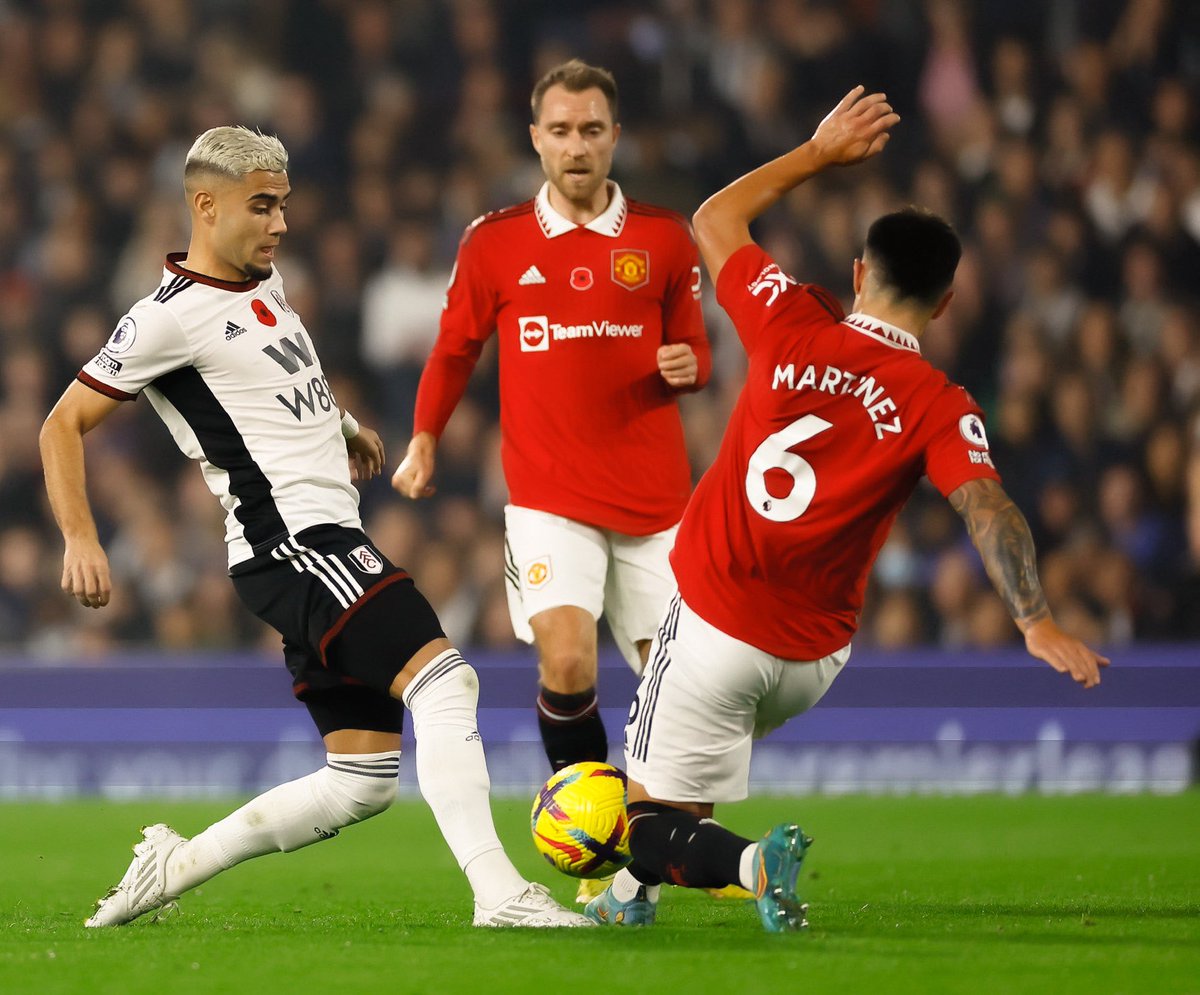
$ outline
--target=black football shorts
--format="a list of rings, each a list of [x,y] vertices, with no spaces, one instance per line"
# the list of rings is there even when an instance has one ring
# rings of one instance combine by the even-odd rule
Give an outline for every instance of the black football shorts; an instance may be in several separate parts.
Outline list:
[[[400,732],[402,705],[387,694],[397,674],[420,648],[445,634],[434,611],[407,573],[388,561],[361,530],[322,524],[302,531],[251,562],[236,566],[232,580],[241,599],[256,616],[282,633],[285,663],[293,679],[293,692],[307,707],[322,734],[344,728]]]

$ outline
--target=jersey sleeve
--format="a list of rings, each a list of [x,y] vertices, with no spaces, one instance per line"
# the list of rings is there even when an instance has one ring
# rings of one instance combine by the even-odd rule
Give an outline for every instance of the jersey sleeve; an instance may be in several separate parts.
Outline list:
[[[450,280],[438,335],[419,382],[414,413],[414,434],[427,431],[439,438],[462,396],[485,343],[495,330],[498,306],[497,296],[488,277],[483,239],[479,238],[478,220],[464,232]]]
[[[193,364],[193,352],[180,323],[173,313],[161,304],[145,301],[136,305],[121,320],[100,352],[79,371],[77,379],[92,389],[117,400],[133,400],[148,385],[161,375]]]
[[[698,367],[696,382],[685,390],[699,390],[709,381],[712,367],[711,349],[705,330],[701,306],[701,268],[697,249],[692,239],[681,231],[679,238],[680,245],[666,290],[663,319],[664,341],[669,344],[684,343],[690,345],[697,359]]]
[[[789,325],[795,326],[818,320],[825,323],[841,321],[845,316],[840,304],[826,289],[812,284],[801,284],[783,272],[770,255],[755,243],[751,242],[735,251],[724,264],[717,279],[717,300],[730,316],[747,352],[752,352],[770,326],[786,320]]]
[[[925,473],[943,496],[947,497],[962,484],[975,479],[1001,480],[991,458],[982,412],[972,398],[963,388],[947,383],[943,389],[943,395],[936,403],[938,417],[931,429],[925,449]]]

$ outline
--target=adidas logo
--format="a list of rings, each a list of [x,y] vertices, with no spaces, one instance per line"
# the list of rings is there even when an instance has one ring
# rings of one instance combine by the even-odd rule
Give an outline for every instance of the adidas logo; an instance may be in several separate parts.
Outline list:
[[[245,333],[247,329],[238,325],[231,321],[227,321],[225,328],[225,340],[229,341]]]
[[[535,265],[531,265],[519,279],[518,284],[524,286],[538,284],[545,284],[547,281]]]

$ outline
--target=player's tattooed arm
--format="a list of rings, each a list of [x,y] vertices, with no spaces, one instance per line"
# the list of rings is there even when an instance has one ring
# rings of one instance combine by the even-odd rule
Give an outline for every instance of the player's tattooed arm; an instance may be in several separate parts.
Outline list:
[[[1100,684],[1100,669],[1108,665],[1110,661],[1059,629],[1053,620],[1037,575],[1035,550],[1026,519],[995,480],[977,479],[962,485],[949,496],[950,503],[964,520],[991,580],[1023,635],[1028,652],[1087,688]]]
[[[970,536],[982,559],[989,577],[1021,630],[1051,615],[1037,575],[1035,548],[1026,519],[998,483],[989,479],[976,479],[962,485],[949,496],[950,503],[966,523]]]

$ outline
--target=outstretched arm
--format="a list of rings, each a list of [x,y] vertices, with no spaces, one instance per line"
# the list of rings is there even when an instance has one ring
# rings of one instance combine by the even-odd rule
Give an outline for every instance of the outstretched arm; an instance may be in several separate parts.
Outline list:
[[[97,530],[86,493],[83,442],[83,436],[111,414],[121,402],[103,395],[76,381],[68,387],[44,423],[39,438],[47,492],[54,515],[65,541],[64,564],[61,587],[86,607],[100,608],[108,604],[111,593],[111,578],[107,558],[99,542]]]
[[[746,174],[708,199],[695,214],[693,220],[696,239],[714,285],[726,261],[739,248],[751,242],[749,224],[793,188],[830,166],[850,165],[871,158],[883,149],[889,139],[889,129],[901,120],[882,93],[866,94],[862,85],[851,90],[821,122],[811,139],[790,152]]]
[[[982,559],[989,577],[1024,636],[1028,652],[1088,688],[1100,683],[1099,668],[1111,662],[1058,628],[1052,617],[1037,576],[1034,544],[1025,518],[998,483],[990,479],[976,479],[963,484],[950,494],[949,501],[966,523],[972,540]]]

